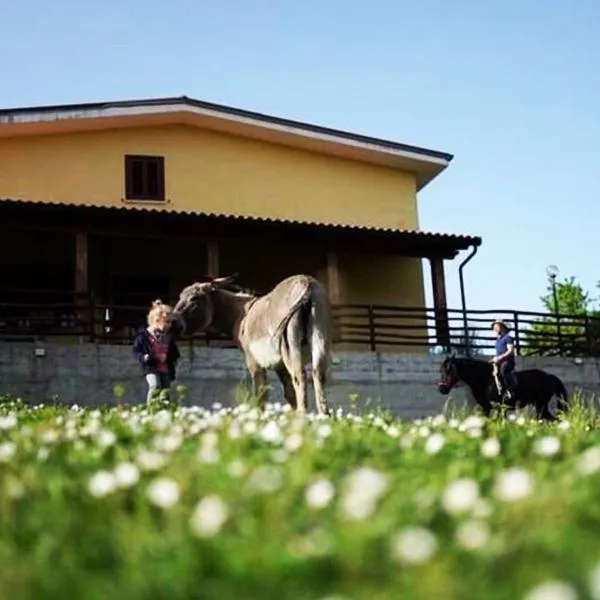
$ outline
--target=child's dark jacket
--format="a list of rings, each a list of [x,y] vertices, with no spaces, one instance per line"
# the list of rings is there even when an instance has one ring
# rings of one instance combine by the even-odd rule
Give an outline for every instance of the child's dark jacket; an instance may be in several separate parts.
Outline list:
[[[157,359],[153,354],[150,339],[150,332],[145,328],[136,335],[133,344],[133,354],[135,358],[140,364],[143,374],[157,374]],[[173,382],[176,378],[176,363],[180,356],[179,350],[172,336],[169,342],[166,360],[169,378]],[[144,355],[148,355],[150,357],[146,363],[143,359]]]

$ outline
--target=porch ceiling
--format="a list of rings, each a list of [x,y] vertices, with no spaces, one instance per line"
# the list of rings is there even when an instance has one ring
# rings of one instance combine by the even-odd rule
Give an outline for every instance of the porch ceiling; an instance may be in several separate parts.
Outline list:
[[[415,257],[438,257],[452,259],[462,250],[481,245],[482,237],[475,236],[428,232],[421,231],[281,220],[249,216],[206,213],[166,212],[144,207],[108,207],[59,204],[52,202],[35,202],[12,199],[0,199],[0,229],[19,229],[77,231],[84,229],[93,234],[183,238],[263,238],[302,241],[310,240],[328,249],[359,248],[366,252],[381,253]]]

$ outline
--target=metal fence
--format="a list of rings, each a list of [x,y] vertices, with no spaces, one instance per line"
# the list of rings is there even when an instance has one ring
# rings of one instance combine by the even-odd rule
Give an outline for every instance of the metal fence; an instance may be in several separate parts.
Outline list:
[[[369,350],[424,348],[434,351],[445,351],[453,349],[460,353],[484,354],[494,350],[494,336],[490,326],[494,319],[500,318],[510,326],[520,355],[600,356],[600,317],[585,314],[577,315],[554,314],[506,310],[471,310],[464,313],[460,310],[450,309],[438,313],[432,308],[353,304],[334,306],[336,326],[336,342]],[[61,337],[110,344],[129,344],[140,327],[144,327],[151,298],[130,298],[131,305],[115,304],[86,293],[62,292],[43,290],[0,290],[0,341],[28,341]],[[191,343],[225,346],[234,346],[233,342],[211,332],[187,339]]]

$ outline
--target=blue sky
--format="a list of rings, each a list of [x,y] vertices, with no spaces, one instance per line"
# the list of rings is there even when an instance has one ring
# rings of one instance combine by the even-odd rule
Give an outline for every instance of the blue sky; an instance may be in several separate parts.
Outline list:
[[[573,275],[594,292],[599,275],[600,186],[597,167],[600,126],[600,3],[590,0],[529,2],[505,0],[495,2],[431,0],[412,2],[381,0],[280,2],[263,0],[165,1],[108,0],[92,5],[71,0],[8,2],[0,21],[0,107],[184,95],[451,152],[456,156],[447,171],[419,194],[421,229],[481,235],[484,244],[465,272],[469,308],[538,310],[546,282],[545,269],[550,262],[560,266],[560,277]],[[460,306],[457,271],[460,258],[446,266],[449,305]],[[430,299],[429,271],[425,288]]]

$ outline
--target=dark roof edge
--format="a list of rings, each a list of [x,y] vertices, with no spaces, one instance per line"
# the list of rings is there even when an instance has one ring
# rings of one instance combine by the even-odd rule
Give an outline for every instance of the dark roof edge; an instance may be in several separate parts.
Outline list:
[[[465,249],[471,246],[479,246],[483,243],[481,236],[431,232],[427,231],[351,225],[280,219],[276,218],[204,212],[174,211],[159,211],[143,207],[83,205],[69,203],[60,203],[36,201],[31,201],[0,197],[0,205],[27,206],[36,206],[48,209],[62,210],[75,210],[79,209],[90,212],[105,213],[117,213],[134,215],[138,213],[155,216],[162,215],[169,218],[195,218],[214,219],[218,221],[230,221],[239,223],[243,222],[266,225],[285,225],[326,230],[331,232],[364,233],[370,233],[393,237],[401,236],[433,240],[460,249]]]
[[[167,104],[182,103],[189,106],[211,110],[234,116],[254,119],[265,122],[337,137],[344,139],[373,144],[390,149],[415,153],[449,162],[455,157],[451,154],[440,151],[350,132],[285,118],[278,117],[238,108],[195,99],[185,96],[171,97],[116,101],[34,106],[0,109],[0,116],[11,114],[19,114],[39,112],[51,112],[135,107],[156,106]]]

